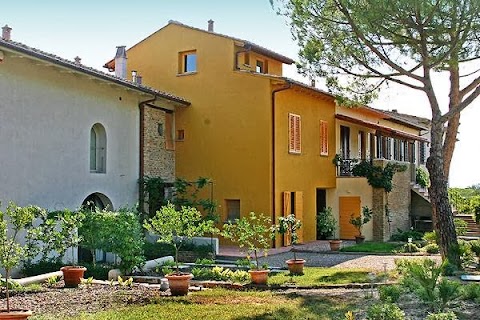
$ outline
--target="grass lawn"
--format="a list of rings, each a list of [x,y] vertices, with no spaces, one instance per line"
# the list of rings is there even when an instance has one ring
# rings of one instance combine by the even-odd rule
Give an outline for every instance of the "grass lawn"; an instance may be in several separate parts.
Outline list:
[[[364,269],[350,269],[330,268],[306,267],[304,270],[304,275],[298,276],[291,276],[287,273],[280,273],[269,277],[268,282],[270,284],[277,284],[294,283],[301,286],[309,286],[333,284],[363,283],[369,283],[370,281],[368,277],[370,270]]]
[[[69,319],[96,319],[100,320],[115,319],[119,320],[130,319],[162,319],[177,320],[200,319],[204,320],[231,319],[239,320],[258,319],[318,319],[322,320],[333,319],[343,319],[346,312],[350,310],[355,310],[355,304],[359,302],[357,298],[353,299],[347,299],[339,297],[303,296],[250,291],[249,292],[229,291],[222,289],[211,290],[192,293],[185,297],[163,297],[158,299],[156,303],[143,306],[134,306],[92,314],[84,314],[79,317]]]
[[[402,244],[395,243],[381,242],[364,242],[364,243],[346,247],[343,248],[339,251],[346,252],[358,252],[379,253],[395,253],[395,251],[401,248]]]

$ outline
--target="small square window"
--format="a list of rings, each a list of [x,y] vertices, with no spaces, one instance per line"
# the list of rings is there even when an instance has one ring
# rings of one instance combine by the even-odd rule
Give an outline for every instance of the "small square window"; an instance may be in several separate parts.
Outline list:
[[[181,52],[179,55],[179,73],[189,73],[196,72],[197,70],[197,56],[196,51],[189,51],[187,52]]]
[[[185,137],[185,133],[184,130],[177,130],[177,135],[176,140],[179,141],[184,141]]]
[[[238,199],[228,199],[226,201],[227,221],[233,221],[240,218],[240,200]]]
[[[256,65],[256,72],[259,73],[264,73],[264,65],[263,61],[261,61],[257,60]]]

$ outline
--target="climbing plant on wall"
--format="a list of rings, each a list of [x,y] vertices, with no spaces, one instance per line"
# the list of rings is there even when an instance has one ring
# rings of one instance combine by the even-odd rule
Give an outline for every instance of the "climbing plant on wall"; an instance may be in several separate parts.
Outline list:
[[[360,163],[354,166],[352,171],[355,176],[366,177],[368,182],[372,187],[377,188],[383,188],[387,192],[391,192],[393,187],[393,182],[392,184],[393,176],[398,172],[402,172],[406,170],[408,166],[394,162],[390,162],[384,167],[379,165],[375,165],[369,161],[361,161]]]

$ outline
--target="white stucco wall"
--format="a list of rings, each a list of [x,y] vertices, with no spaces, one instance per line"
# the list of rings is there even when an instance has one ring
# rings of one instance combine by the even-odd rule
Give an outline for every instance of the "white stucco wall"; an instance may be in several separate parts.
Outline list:
[[[139,118],[138,103],[149,98],[136,92],[76,73],[71,73],[56,67],[26,58],[13,57],[7,54],[0,66],[0,199],[4,207],[7,201],[12,200],[20,205],[35,204],[49,209],[78,208],[89,194],[98,192],[107,196],[113,204],[114,208],[125,205],[133,206],[138,200],[139,144]],[[97,121],[105,127],[107,138],[107,156],[106,173],[90,173],[89,161],[90,143],[90,129]]]

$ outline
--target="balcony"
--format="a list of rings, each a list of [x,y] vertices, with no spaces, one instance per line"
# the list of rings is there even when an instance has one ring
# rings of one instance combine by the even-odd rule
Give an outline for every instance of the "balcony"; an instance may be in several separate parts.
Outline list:
[[[337,159],[336,162],[336,171],[337,177],[349,177],[353,176],[353,175],[352,171],[354,166],[361,161],[358,159]]]

